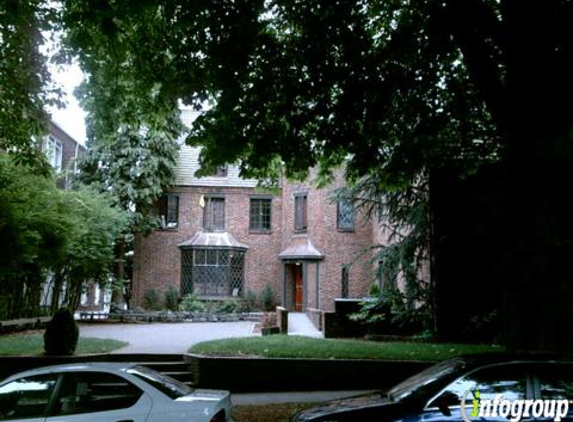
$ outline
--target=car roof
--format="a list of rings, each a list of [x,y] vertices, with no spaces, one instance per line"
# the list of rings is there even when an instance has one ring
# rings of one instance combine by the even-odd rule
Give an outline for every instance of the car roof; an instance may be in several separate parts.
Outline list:
[[[60,372],[98,371],[107,372],[123,372],[135,366],[135,363],[113,362],[80,362],[78,363],[73,363],[53,365],[40,367],[28,370],[11,375],[9,378],[18,377],[30,376],[49,373]]]
[[[518,352],[497,352],[463,355],[458,358],[452,358],[455,359],[461,359],[465,362],[467,366],[474,367],[491,364],[500,364],[514,362],[537,362],[541,363],[546,362],[554,362],[573,363],[572,356],[551,352],[532,352],[520,351]]]

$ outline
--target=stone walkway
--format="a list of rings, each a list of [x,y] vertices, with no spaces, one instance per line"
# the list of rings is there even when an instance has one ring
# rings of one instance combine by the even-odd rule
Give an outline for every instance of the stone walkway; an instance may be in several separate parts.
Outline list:
[[[254,336],[253,329],[255,322],[244,322],[194,323],[147,323],[113,324],[109,323],[85,324],[80,324],[80,335],[84,337],[105,338],[114,339],[129,342],[129,346],[117,350],[111,353],[160,353],[175,354],[186,353],[191,346],[200,342],[219,339],[238,337]]]
[[[215,323],[207,322],[177,323],[131,323],[125,324],[117,323],[80,323],[80,333],[81,337],[106,338],[129,342],[128,346],[117,350],[111,353],[158,353],[175,354],[186,353],[191,346],[197,343],[205,341],[237,337],[260,336],[252,330],[256,323],[245,321],[239,322],[219,322]],[[299,335],[319,338],[323,337],[323,333],[317,330],[304,313],[289,313],[289,335]]]
[[[317,330],[310,320],[306,314],[301,312],[299,313],[290,312],[288,316],[289,317],[288,326],[288,335],[297,335],[320,338],[324,338],[323,333]]]

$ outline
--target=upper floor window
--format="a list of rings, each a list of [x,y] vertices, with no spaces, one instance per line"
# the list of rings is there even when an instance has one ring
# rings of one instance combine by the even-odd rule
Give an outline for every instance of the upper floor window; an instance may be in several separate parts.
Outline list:
[[[225,199],[222,197],[205,197],[204,199],[203,224],[203,228],[208,231],[220,231],[225,230]]]
[[[217,167],[215,171],[212,176],[215,177],[227,177],[228,175],[228,165],[226,164],[218,166]]]
[[[159,201],[159,216],[161,220],[161,227],[165,229],[176,229],[178,226],[179,202],[179,196],[172,194],[167,194],[162,197]]]
[[[307,212],[307,194],[306,193],[302,194],[295,194],[294,201],[295,199],[295,230],[299,230],[303,231],[307,229],[307,219],[308,221]]]
[[[348,231],[354,230],[354,206],[351,199],[348,199],[339,199],[337,203],[337,227],[339,230]]]
[[[62,143],[53,136],[49,135],[46,141],[45,153],[51,166],[56,172],[60,172],[62,169],[62,164],[63,150]]]
[[[251,198],[250,201],[249,228],[252,231],[271,231],[271,206],[272,200],[269,198]]]

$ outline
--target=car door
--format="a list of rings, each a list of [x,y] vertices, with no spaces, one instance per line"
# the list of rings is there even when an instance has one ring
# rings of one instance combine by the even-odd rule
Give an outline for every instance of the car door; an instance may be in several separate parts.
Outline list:
[[[4,384],[0,388],[0,421],[33,422],[44,422],[47,409],[54,393],[58,378],[58,374],[47,374],[20,378]]]
[[[569,422],[573,421],[573,390],[573,363],[559,362],[548,362],[535,365],[532,372],[533,373],[534,397],[537,400],[543,400],[545,405],[545,401],[555,401],[555,405],[550,403],[547,407],[551,415],[546,415],[536,418],[536,421],[555,421],[558,414],[562,422]]]
[[[423,410],[419,420],[426,422],[481,421],[485,420],[492,421],[507,422],[511,415],[505,416],[500,415],[502,408],[500,401],[505,400],[510,403],[518,399],[524,399],[531,395],[531,378],[528,372],[528,365],[520,363],[490,365],[476,370],[451,383],[429,402]],[[484,410],[490,409],[490,413],[487,417],[479,416],[483,404]]]
[[[116,374],[101,372],[75,372],[66,374],[63,382],[46,422],[77,422],[89,420],[91,422],[145,422],[151,410],[152,402],[148,394],[124,378]]]

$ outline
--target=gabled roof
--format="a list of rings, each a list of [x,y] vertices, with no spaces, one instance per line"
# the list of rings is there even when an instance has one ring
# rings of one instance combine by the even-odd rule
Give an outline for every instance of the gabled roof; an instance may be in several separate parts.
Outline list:
[[[227,174],[223,177],[216,176],[199,178],[195,176],[195,173],[200,167],[199,163],[200,147],[192,147],[185,144],[185,140],[187,132],[177,140],[180,146],[178,159],[176,167],[176,176],[175,185],[182,186],[228,187],[241,187],[254,188],[258,184],[257,180],[251,179],[244,179],[239,176],[239,169],[237,165],[229,164]],[[186,127],[191,128],[194,120],[202,113],[189,108],[182,108],[180,115],[181,120]]]
[[[176,168],[176,178],[175,185],[182,186],[196,186],[219,187],[244,187],[253,188],[257,186],[257,180],[253,179],[244,179],[239,176],[239,168],[235,165],[229,164],[228,167],[227,175],[223,177],[203,177],[199,178],[195,176],[195,172],[200,168],[199,161],[200,148],[182,144],[180,147],[178,160]]]

